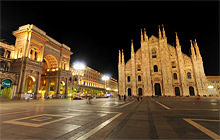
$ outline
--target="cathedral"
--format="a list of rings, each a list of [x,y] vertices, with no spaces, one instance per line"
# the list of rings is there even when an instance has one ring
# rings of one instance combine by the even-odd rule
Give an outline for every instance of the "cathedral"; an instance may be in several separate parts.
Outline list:
[[[141,47],[135,52],[134,50],[133,41],[131,41],[131,58],[125,63],[123,50],[119,52],[118,74],[119,74],[119,95],[136,96],[184,96],[207,95],[208,90],[207,86],[206,77],[204,70],[202,58],[196,40],[192,42],[190,39],[191,47],[189,56],[181,52],[181,46],[176,32],[176,47],[173,46],[167,43],[167,39],[163,25],[162,27],[162,32],[159,25],[159,37],[152,35],[149,39],[144,28],[144,31],[141,30]]]

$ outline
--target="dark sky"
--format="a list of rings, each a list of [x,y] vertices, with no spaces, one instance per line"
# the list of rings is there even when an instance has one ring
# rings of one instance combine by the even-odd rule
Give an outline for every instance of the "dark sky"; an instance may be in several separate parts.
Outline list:
[[[200,2],[162,2],[158,1],[154,2],[145,1],[135,2],[130,1],[124,2],[78,2],[70,1],[61,2],[56,1],[38,2],[29,2],[25,1],[21,2],[5,2],[1,2],[1,25],[0,29],[2,38],[6,39],[7,42],[14,44],[15,38],[11,33],[19,28],[17,27],[27,24],[33,24],[47,33],[48,35],[56,40],[69,46],[74,53],[71,57],[71,64],[77,60],[85,61],[86,65],[103,73],[109,73],[115,78],[117,78],[118,62],[118,50],[124,49],[125,57],[126,62],[130,57],[130,40],[134,38],[134,44],[135,52],[140,46],[140,29],[145,27],[148,36],[154,35],[158,37],[158,25],[164,25],[169,44],[175,44],[175,32],[177,32],[183,52],[189,56],[190,41],[196,38],[204,63],[206,76],[219,75],[219,2],[210,2],[206,1]]]

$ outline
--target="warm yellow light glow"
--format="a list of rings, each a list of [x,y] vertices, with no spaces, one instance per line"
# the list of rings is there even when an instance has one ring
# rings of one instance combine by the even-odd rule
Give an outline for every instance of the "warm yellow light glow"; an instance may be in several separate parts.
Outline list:
[[[215,88],[212,86],[208,86],[208,88]]]
[[[55,69],[52,69],[52,71],[55,71]]]
[[[35,82],[35,78],[32,76],[30,76],[34,82]]]
[[[49,71],[49,69],[46,70]]]
[[[115,89],[116,93],[118,90],[119,89]]]
[[[17,53],[14,58],[17,59]]]
[[[58,68],[55,69],[58,71]]]

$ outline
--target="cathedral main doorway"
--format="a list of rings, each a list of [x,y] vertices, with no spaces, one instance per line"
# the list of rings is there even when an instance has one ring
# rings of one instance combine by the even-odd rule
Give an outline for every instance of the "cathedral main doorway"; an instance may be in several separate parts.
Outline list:
[[[194,89],[191,85],[189,88],[190,96],[195,96]]]
[[[159,83],[155,83],[154,87],[155,91],[155,95],[160,96],[161,96],[161,88]]]
[[[131,96],[131,88],[128,88],[128,96]]]
[[[179,87],[175,87],[175,94],[176,96],[180,96],[180,91]]]

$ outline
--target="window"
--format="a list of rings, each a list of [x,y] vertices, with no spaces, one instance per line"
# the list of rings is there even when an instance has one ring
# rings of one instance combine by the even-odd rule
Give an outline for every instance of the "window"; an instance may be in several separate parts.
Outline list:
[[[172,65],[172,68],[176,68],[176,63],[173,61],[171,65]]]
[[[154,49],[152,49],[152,58],[156,58],[156,50]]]
[[[5,49],[4,48],[0,48],[0,57],[4,57]]]
[[[128,82],[130,82],[130,76],[128,76],[127,79]]]
[[[141,71],[141,66],[139,64],[137,67],[137,71]]]
[[[212,81],[210,82],[214,83],[214,81]]]
[[[157,65],[154,65],[154,72],[158,72],[158,68]]]
[[[216,81],[216,83],[219,83],[219,81]]]
[[[174,72],[173,76],[176,81],[177,78],[177,74],[175,73]]]
[[[139,74],[138,79],[138,81],[141,81],[141,76]]]
[[[191,73],[189,71],[187,74],[188,79],[191,79]]]
[[[37,52],[35,50],[35,60],[37,60]]]

